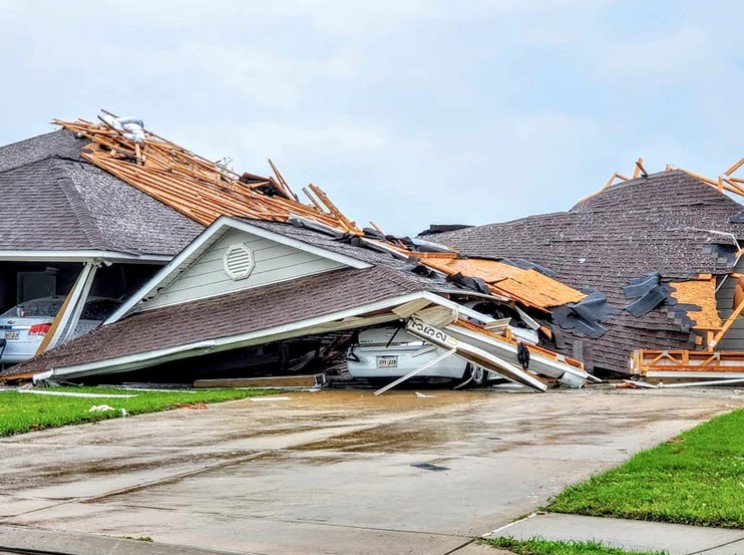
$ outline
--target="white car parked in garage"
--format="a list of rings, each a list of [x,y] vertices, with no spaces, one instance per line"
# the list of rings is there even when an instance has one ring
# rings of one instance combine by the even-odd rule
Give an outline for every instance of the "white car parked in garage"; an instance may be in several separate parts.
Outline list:
[[[64,303],[65,297],[58,296],[34,299],[21,303],[0,315],[0,341],[0,364],[15,364],[32,358],[52,325],[54,318]],[[77,337],[86,333],[99,325],[115,310],[120,306],[121,302],[113,299],[98,297],[91,297],[85,304],[79,321],[71,338]]]

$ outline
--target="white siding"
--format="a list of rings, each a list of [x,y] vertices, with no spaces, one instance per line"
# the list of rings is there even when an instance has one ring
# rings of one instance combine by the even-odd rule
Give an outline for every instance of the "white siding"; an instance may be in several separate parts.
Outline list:
[[[717,348],[721,350],[729,350],[744,351],[744,316],[740,316],[728,331]],[[717,302],[720,316],[723,321],[730,316],[733,311],[733,301],[734,291],[737,280],[732,278],[727,278],[717,293]],[[734,271],[740,273],[744,273],[744,260],[739,262]]]
[[[250,288],[257,287],[341,268],[345,267],[344,264],[238,230],[230,230],[227,234],[208,249],[172,282],[159,292],[157,296],[142,306],[144,310],[220,295]],[[235,243],[246,243],[255,255],[255,267],[249,277],[235,281],[224,272],[223,257],[227,248]]]

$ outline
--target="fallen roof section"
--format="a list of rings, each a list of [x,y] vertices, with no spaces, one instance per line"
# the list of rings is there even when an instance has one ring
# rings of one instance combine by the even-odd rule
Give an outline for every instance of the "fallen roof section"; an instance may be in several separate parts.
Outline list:
[[[52,371],[56,376],[81,377],[102,373],[126,372],[175,360],[297,337],[367,327],[393,321],[405,321],[414,317],[427,318],[419,310],[430,304],[444,306],[455,315],[461,313],[487,326],[494,318],[447,299],[450,294],[467,299],[472,291],[451,286],[448,293],[437,294],[443,281],[440,276],[421,275],[404,269],[407,261],[360,246],[356,247],[342,242],[333,243],[339,250],[324,250],[325,235],[304,229],[295,237],[290,236],[296,229],[289,225],[221,218],[134,297],[110,322],[92,333],[7,372],[6,376],[22,377]],[[166,290],[165,281],[185,275],[184,269],[202,258],[213,260],[234,240],[253,236],[315,252],[346,263],[346,269],[326,270],[322,274],[273,283],[203,298],[136,311],[141,301]],[[498,334],[486,327],[458,320],[439,334],[455,334],[458,354],[475,364],[533,388],[544,390],[545,384],[521,366],[520,348],[534,354],[532,371],[564,382],[573,387],[580,387],[588,377],[581,363],[533,345],[521,345],[503,325]],[[216,240],[225,228],[245,234],[217,244]],[[400,308],[416,300],[424,301],[409,313]],[[219,270],[208,274],[221,280]],[[213,252],[204,248],[211,244],[217,245]]]
[[[421,262],[434,269],[445,272],[449,275],[459,274],[478,277],[484,280],[497,293],[520,301],[527,306],[531,305],[543,309],[547,309],[571,303],[577,303],[584,299],[586,295],[533,269],[525,269],[501,262],[492,260],[456,258],[450,259],[445,259],[433,257],[426,254],[420,254]]]
[[[33,374],[52,369],[88,367],[92,369],[115,367],[120,371],[156,364],[173,353],[216,348],[218,339],[234,348],[249,344],[258,337],[269,335],[276,339],[295,330],[343,318],[409,301],[407,294],[425,291],[420,280],[409,279],[394,270],[382,266],[362,269],[344,269],[269,286],[254,288],[210,299],[180,304],[134,314],[120,321],[105,325],[78,339],[63,345],[44,355],[15,368],[13,373]],[[376,305],[382,301],[384,306]]]
[[[433,345],[445,348],[489,371],[538,391],[546,391],[547,383],[536,374],[552,378],[577,389],[590,377],[579,361],[566,358],[536,346],[525,346],[534,358],[532,364],[524,362],[519,353],[521,344],[506,334],[497,334],[459,317],[460,307],[447,299],[418,288],[421,283],[389,283],[394,271],[387,268],[369,268],[361,270],[342,270],[272,287],[257,288],[215,299],[163,308],[131,316],[119,322],[102,327],[92,333],[21,366],[22,375],[71,379],[100,374],[112,374],[140,369],[175,360],[297,337],[357,329],[394,321],[406,322],[410,331]],[[348,281],[361,279],[378,284],[361,296],[349,294]],[[428,306],[443,308],[453,316],[445,321],[432,321],[429,315],[442,313]],[[160,334],[152,330],[186,328],[186,333]],[[236,318],[241,309],[251,305],[251,317]],[[178,326],[183,321],[193,322],[198,316],[201,322],[196,326]],[[474,315],[486,322],[489,317]]]

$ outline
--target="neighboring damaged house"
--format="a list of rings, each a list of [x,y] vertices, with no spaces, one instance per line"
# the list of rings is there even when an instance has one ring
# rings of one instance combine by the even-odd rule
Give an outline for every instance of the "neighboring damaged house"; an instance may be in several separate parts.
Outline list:
[[[557,318],[555,345],[560,351],[581,358],[589,370],[628,372],[633,351],[641,349],[632,360],[634,373],[658,364],[672,366],[678,370],[718,371],[720,355],[711,353],[712,349],[744,351],[744,319],[725,321],[744,298],[744,284],[736,274],[744,274],[744,263],[739,263],[744,235],[744,207],[725,194],[722,180],[718,191],[714,181],[679,170],[669,170],[609,186],[565,212],[533,216],[510,222],[472,227],[427,236],[466,255],[502,259],[526,258],[553,271],[556,278],[586,293],[596,290],[606,295],[614,311],[602,325],[606,332],[586,333],[567,318]],[[737,361],[739,372],[744,372],[744,363]]]
[[[313,230],[295,219],[292,224],[221,217],[117,311],[103,327],[13,369],[16,378],[35,375],[51,379],[94,379],[98,376],[116,374],[122,379],[146,368],[149,380],[188,381],[197,376],[187,373],[193,368],[213,370],[231,353],[233,363],[248,367],[254,359],[280,352],[299,359],[303,353],[292,353],[295,339],[310,338],[324,351],[346,332],[393,322],[437,348],[445,356],[453,353],[484,369],[542,392],[546,389],[545,376],[579,388],[588,377],[579,362],[547,350],[522,337],[538,334],[533,330],[508,328],[508,320],[473,310],[470,306],[490,304],[503,310],[522,311],[525,320],[532,321],[525,311],[542,312],[520,301],[480,291],[461,281],[448,281],[445,276],[395,253],[386,241]],[[583,295],[543,275],[544,283],[552,285],[553,294]]]
[[[203,230],[203,226],[84,160],[80,153],[89,143],[65,129],[0,147],[0,306],[0,314],[12,309],[15,313],[0,326],[0,354],[7,337],[6,356],[19,336],[17,321],[26,309],[12,307],[36,298],[51,297],[49,306],[62,307],[55,320],[53,313],[39,334],[47,333],[39,350],[50,348],[74,335],[87,300],[94,297],[123,300],[139,287]]]

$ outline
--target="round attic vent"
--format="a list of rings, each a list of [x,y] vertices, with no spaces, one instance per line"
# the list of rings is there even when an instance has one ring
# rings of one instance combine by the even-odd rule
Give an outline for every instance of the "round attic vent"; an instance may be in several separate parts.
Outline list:
[[[255,266],[255,260],[253,251],[245,244],[241,243],[229,246],[226,251],[223,258],[224,264],[224,270],[229,277],[234,280],[239,280],[247,278],[251,273]]]

